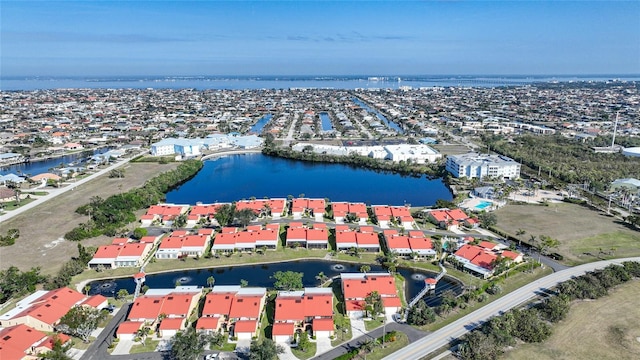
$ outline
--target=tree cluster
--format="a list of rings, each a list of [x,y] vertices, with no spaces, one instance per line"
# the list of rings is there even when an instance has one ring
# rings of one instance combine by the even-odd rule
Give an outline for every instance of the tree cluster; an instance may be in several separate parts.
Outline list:
[[[407,318],[407,322],[411,325],[422,326],[434,322],[436,318],[436,315],[432,308],[429,307],[423,299],[420,299],[414,306],[408,310]]]
[[[624,156],[618,153],[595,153],[590,147],[594,145],[580,142],[566,138],[561,135],[547,136],[524,135],[508,139],[501,136],[486,136],[482,139],[492,150],[515,159],[535,171],[539,169],[542,174],[551,174],[564,182],[574,184],[588,182],[593,189],[602,190],[608,186],[614,179],[629,177],[638,173],[630,173],[630,169],[640,169],[640,159]]]
[[[21,296],[35,291],[38,284],[44,283],[47,279],[47,277],[40,274],[40,268],[36,267],[32,268],[28,271],[23,272],[14,266],[10,266],[8,269],[0,271],[0,303],[3,303],[15,296]]]
[[[480,327],[464,336],[461,340],[458,355],[465,360],[494,360],[504,353],[505,348],[516,344],[516,339],[526,343],[537,343],[545,341],[551,334],[552,330],[551,325],[565,318],[569,310],[571,300],[578,299],[594,299],[606,295],[609,289],[629,280],[633,277],[640,277],[640,262],[626,262],[621,265],[611,265],[601,270],[590,272],[559,284],[556,289],[556,293],[538,304],[534,307],[526,309],[514,309],[501,316],[492,318]]]
[[[272,147],[263,147],[263,154],[273,156],[291,159],[315,162],[338,163],[367,168],[377,171],[386,171],[409,176],[418,176],[426,175],[430,177],[442,177],[446,172],[443,162],[431,164],[417,164],[403,161],[397,162],[372,158],[355,154],[344,156],[340,156],[324,154],[319,154],[312,152],[298,152],[287,148],[270,146]]]
[[[300,272],[288,271],[278,271],[273,274],[274,281],[274,287],[279,290],[285,290],[289,291],[303,288],[303,280],[304,273]]]
[[[134,211],[146,208],[159,202],[165,197],[166,192],[192,178],[202,168],[202,162],[198,160],[187,160],[179,165],[176,169],[161,174],[147,181],[144,186],[124,193],[113,195],[106,199],[94,196],[89,203],[79,207],[76,212],[90,217],[89,221],[80,225],[64,235],[66,240],[77,241],[101,235],[114,236],[121,227],[137,220]]]
[[[254,340],[251,342],[249,360],[278,360],[278,354],[284,353],[284,349],[281,345],[277,345],[273,340],[269,339],[264,339],[260,342]]]

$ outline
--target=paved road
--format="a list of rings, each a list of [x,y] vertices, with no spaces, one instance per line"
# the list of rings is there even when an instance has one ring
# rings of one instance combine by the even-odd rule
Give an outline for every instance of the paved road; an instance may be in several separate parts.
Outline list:
[[[74,189],[74,188],[93,180],[98,177],[106,174],[110,171],[126,164],[133,158],[149,151],[145,151],[117,162],[112,165],[93,174],[74,183],[72,183],[62,188],[48,190],[49,194],[41,197],[27,204],[0,216],[0,223],[8,220],[45,202]]]
[[[350,350],[359,346],[368,340],[382,337],[383,331],[389,332],[394,330],[405,333],[408,337],[410,343],[413,343],[425,337],[428,333],[419,330],[409,325],[396,323],[387,323],[386,328],[380,327],[370,332],[355,339],[353,339],[327,352],[318,355],[313,358],[315,360],[331,360],[350,351]]]
[[[640,257],[595,262],[570,268],[554,273],[522,287],[458,320],[427,336],[408,347],[402,349],[384,358],[390,360],[418,359],[427,355],[438,349],[447,345],[453,340],[460,337],[479,326],[490,318],[524,303],[562,282],[596,269],[603,268],[611,264],[618,264],[625,261],[640,261]]]
[[[89,360],[96,359],[94,360],[104,359],[107,354],[107,348],[114,338],[117,326],[124,320],[132,304],[127,304],[122,306],[109,323],[95,340],[89,347],[82,357],[81,360]]]

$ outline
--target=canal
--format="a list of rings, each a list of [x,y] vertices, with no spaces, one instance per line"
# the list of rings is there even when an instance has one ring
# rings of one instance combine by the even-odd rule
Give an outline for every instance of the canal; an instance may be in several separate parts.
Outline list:
[[[357,104],[359,106],[367,111],[376,115],[378,119],[382,121],[386,126],[395,131],[401,134],[404,134],[404,130],[397,124],[389,120],[381,113],[374,109],[373,109],[359,99],[357,98],[352,98],[353,102]]]
[[[298,260],[293,261],[265,264],[226,266],[204,269],[175,271],[164,273],[146,275],[145,285],[151,288],[174,288],[176,284],[185,285],[207,286],[207,279],[212,275],[215,280],[215,285],[239,285],[242,280],[246,280],[251,287],[260,287],[273,288],[274,282],[272,275],[278,271],[294,271],[303,273],[303,283],[305,287],[312,287],[320,285],[315,276],[322,272],[329,277],[333,277],[345,272],[359,272],[360,267],[365,264],[320,260]],[[405,278],[405,297],[408,301],[422,290],[425,278],[435,278],[438,274],[422,270],[417,270],[406,268],[397,268],[398,273]],[[91,288],[90,294],[101,294],[105,296],[114,296],[121,289],[125,289],[132,295],[135,290],[135,284],[132,277],[116,279],[95,281],[90,284]],[[445,292],[450,290],[457,295],[461,293],[462,287],[458,281],[450,277],[445,276],[438,283],[434,292],[430,293],[424,298],[428,305],[433,306],[439,305],[441,295]],[[370,273],[385,271],[379,264],[366,264],[371,267]],[[155,260],[159,261],[180,261],[178,260]],[[246,255],[250,256],[262,256],[260,255]],[[268,262],[268,254],[265,258]]]

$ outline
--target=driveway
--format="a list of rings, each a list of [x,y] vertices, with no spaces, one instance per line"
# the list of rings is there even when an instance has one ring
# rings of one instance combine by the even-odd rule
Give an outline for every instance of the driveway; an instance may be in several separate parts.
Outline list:
[[[287,342],[277,342],[277,345],[279,345],[284,349],[283,353],[278,355],[278,359],[281,360],[298,360],[298,358],[294,356],[291,350],[290,344]]]
[[[122,355],[129,354],[131,348],[134,344],[134,340],[129,340],[121,339],[116,346],[112,352],[112,355]]]
[[[325,336],[317,338],[316,343],[317,349],[316,354],[321,354],[329,351],[333,348],[331,344],[331,339],[330,341],[329,337],[323,337]]]

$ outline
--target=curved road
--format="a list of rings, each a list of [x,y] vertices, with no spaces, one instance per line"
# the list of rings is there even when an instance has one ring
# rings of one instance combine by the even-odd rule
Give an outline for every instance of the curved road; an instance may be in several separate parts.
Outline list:
[[[449,344],[452,340],[457,339],[479,326],[490,318],[520,305],[526,302],[560,283],[590,271],[603,268],[611,264],[619,264],[626,261],[640,261],[640,257],[634,257],[589,263],[559,271],[524,286],[450,324],[414,343],[384,358],[390,360],[419,359]]]

